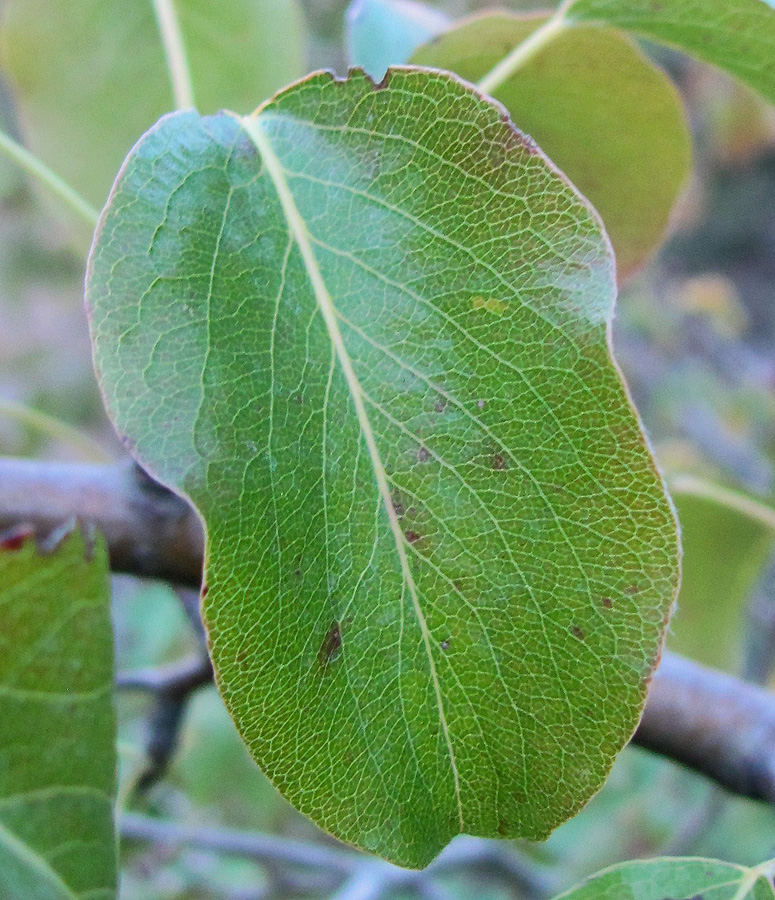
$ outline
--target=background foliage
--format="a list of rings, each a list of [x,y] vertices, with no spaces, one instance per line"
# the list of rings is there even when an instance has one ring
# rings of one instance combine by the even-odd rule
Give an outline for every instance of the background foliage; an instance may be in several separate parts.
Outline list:
[[[775,358],[775,306],[772,302],[775,250],[775,127],[772,114],[749,90],[668,50],[646,45],[646,51],[670,70],[688,107],[695,154],[694,174],[674,218],[672,235],[659,255],[624,287],[615,324],[616,353],[669,478],[691,470],[770,500],[775,499]],[[82,253],[72,246],[72,223],[64,212],[57,221],[40,207],[24,178],[3,162],[0,168],[0,353],[3,363],[0,397],[7,413],[0,421],[0,448],[4,454],[80,460],[87,453],[117,458],[122,452],[105,420],[93,378],[81,301]],[[607,864],[634,857],[682,851],[751,865],[775,854],[775,817],[768,808],[720,796],[702,780],[636,749],[626,750],[604,789],[578,817],[561,828],[545,845],[524,845],[524,854],[544,866],[563,888]],[[185,721],[181,746],[167,777],[139,797],[132,789],[145,764],[147,697],[129,692],[119,696],[121,803],[188,822],[256,828],[319,840],[317,830],[282,801],[249,759],[213,687],[199,693]],[[678,499],[687,533],[687,575],[668,645],[707,662],[737,671],[768,672],[757,656],[763,629],[775,630],[775,610],[762,598],[772,595],[773,577],[766,542],[754,527],[748,539],[729,541],[712,502]],[[272,871],[202,850],[171,850],[125,843],[122,898],[253,898],[272,885]],[[118,577],[114,591],[117,668],[123,670],[171,661],[196,650],[197,640],[175,594],[166,587]],[[343,3],[320,0],[304,6],[304,70],[322,64],[344,69]],[[94,439],[90,449],[47,436],[12,415],[19,402],[68,420]],[[509,897],[504,887],[461,876],[447,885],[455,898]],[[74,153],[73,180],[90,178],[87,153]],[[477,11],[477,5],[454,2],[436,5],[450,16]],[[7,129],[16,131],[16,110],[6,90],[2,109]],[[732,584],[722,578],[704,579],[708,572],[728,573],[740,566],[745,576]],[[284,39],[296,40],[289,25]]]

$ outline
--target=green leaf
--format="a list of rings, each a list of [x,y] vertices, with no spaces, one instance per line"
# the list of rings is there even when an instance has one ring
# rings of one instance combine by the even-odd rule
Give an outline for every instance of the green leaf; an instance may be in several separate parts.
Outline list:
[[[343,82],[321,73],[285,91],[251,118],[179,114],[162,120],[130,155],[104,214],[89,265],[87,295],[98,373],[111,417],[144,466],[196,503],[208,530],[205,615],[221,693],[254,757],[291,802],[337,836],[408,866],[425,865],[456,832],[543,838],[595,793],[636,723],[677,582],[674,520],[607,346],[615,289],[612,255],[598,219],[569,183],[493,104],[447,73],[397,69],[380,89],[360,72]]]
[[[50,554],[41,554],[32,542],[10,537],[0,544],[1,607],[3,624],[0,634],[0,865],[0,900],[108,900],[115,897],[117,880],[113,811],[115,780],[115,716],[112,703],[113,659],[107,560],[103,542],[88,547],[82,534],[75,530]]]
[[[763,0],[702,0],[701,4],[693,0],[572,0],[566,5],[565,17],[568,22],[585,22],[611,25],[675,47],[699,59],[720,67],[750,86],[771,102],[775,102],[775,11],[770,3]]]
[[[669,79],[624,36],[611,29],[580,26],[560,33],[494,91],[520,129],[531,135],[599,211],[615,248],[619,273],[623,278],[642,263],[660,243],[676,198],[687,179],[691,163],[690,137],[680,99]],[[505,56],[531,36],[547,20],[545,16],[519,15],[497,12],[469,20],[418,49],[412,59],[414,63],[451,70],[475,84]]]
[[[745,602],[775,545],[775,532],[764,523],[709,497],[686,494],[676,496],[684,552],[681,585],[676,613],[671,622],[667,646],[704,664],[735,673],[740,671]]]
[[[381,80],[389,66],[405,64],[419,45],[445,30],[451,22],[444,13],[412,0],[352,0],[346,14],[348,55],[351,66],[360,66],[375,80]]]
[[[711,859],[695,858],[659,858],[643,861],[627,862],[602,871],[555,900],[664,900],[668,898],[691,900],[773,900],[775,894],[765,872],[771,876],[771,864],[751,869]]]
[[[161,115],[175,108],[151,0],[4,0],[0,28],[0,57],[17,95],[21,121],[30,149],[96,206],[103,206],[120,164],[133,144]],[[193,80],[198,109],[205,114],[227,107],[247,114],[278,88],[303,74],[303,37],[297,0],[175,0]]]

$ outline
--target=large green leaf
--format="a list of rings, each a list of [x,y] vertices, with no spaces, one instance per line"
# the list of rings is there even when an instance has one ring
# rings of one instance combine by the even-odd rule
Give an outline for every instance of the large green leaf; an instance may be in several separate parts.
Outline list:
[[[775,546],[775,532],[764,523],[712,497],[684,494],[676,497],[684,550],[682,580],[676,614],[671,622],[667,646],[704,664],[735,673],[740,672],[745,603],[767,559]]]
[[[115,717],[112,703],[113,665],[107,560],[102,542],[88,548],[81,533],[75,531],[50,554],[42,555],[31,541],[6,540],[0,550],[0,610],[3,624],[0,630],[0,900],[108,900],[116,895],[116,852],[112,818],[115,775]]]
[[[637,0],[571,0],[565,6],[565,17],[568,22],[586,22],[612,25],[678,48],[700,59],[722,68],[756,90],[771,102],[775,102],[775,12],[771,3],[764,0]]]
[[[351,65],[361,67],[375,80],[381,80],[388,67],[408,62],[414,50],[425,41],[445,30],[450,24],[448,17],[440,11],[413,0],[352,0],[347,10],[346,21],[348,56]]]
[[[530,134],[598,209],[614,245],[619,273],[624,277],[643,262],[661,241],[673,204],[688,175],[691,161],[690,138],[681,102],[671,82],[626,37],[613,30],[594,27],[578,27],[563,32],[493,91],[495,97],[504,103],[517,127]],[[471,19],[421,47],[411,59],[414,63],[452,70],[475,84],[515,47],[525,42],[546,20],[546,16],[521,16],[498,12]]]
[[[205,615],[221,692],[255,758],[290,801],[339,837],[407,865],[423,865],[458,831],[542,838],[594,794],[635,725],[676,586],[676,537],[673,518],[607,345],[616,284],[611,249],[591,208],[498,107],[446,73],[397,69],[380,89],[360,72],[343,82],[321,73],[282,93],[253,117],[173,115],[151,130],[129,157],[103,216],[90,261],[87,290],[97,368],[109,414],[143,464],[197,505],[208,529]]]
[[[773,900],[775,893],[764,872],[765,867],[751,869],[711,859],[695,858],[658,858],[650,860],[623,863],[605,870],[591,877],[556,900],[665,900],[669,898],[684,900]]]
[[[121,162],[137,139],[163,114],[175,108],[151,0],[4,0],[0,28],[0,55],[18,97],[22,124],[31,149],[98,207],[104,203]],[[192,73],[196,103],[203,114],[225,107],[249,113],[272,92],[302,74],[303,37],[297,0],[175,0]]]

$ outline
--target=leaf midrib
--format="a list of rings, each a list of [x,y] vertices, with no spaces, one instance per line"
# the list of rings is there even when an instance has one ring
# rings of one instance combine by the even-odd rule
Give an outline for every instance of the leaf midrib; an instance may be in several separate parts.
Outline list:
[[[318,306],[351,395],[362,434],[368,450],[378,489],[391,529],[404,581],[410,593],[425,647],[441,725],[449,755],[461,830],[464,824],[459,775],[444,707],[444,703],[432,650],[430,633],[421,606],[406,550],[405,539],[392,502],[387,475],[366,408],[359,380],[355,372],[338,323],[335,305],[321,272],[306,223],[299,211],[285,175],[284,169],[261,126],[260,113],[237,120],[254,144],[276,191],[289,231],[298,248]]]

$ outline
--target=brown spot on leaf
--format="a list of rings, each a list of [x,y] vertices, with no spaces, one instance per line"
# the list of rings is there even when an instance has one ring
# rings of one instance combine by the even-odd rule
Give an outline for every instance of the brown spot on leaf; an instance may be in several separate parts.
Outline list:
[[[405,534],[407,540],[411,545],[417,542],[422,538],[416,531],[408,530]]]
[[[611,609],[613,605],[613,600],[609,597],[602,597],[601,600],[602,604],[605,609]]]
[[[440,413],[444,412],[447,405],[447,401],[443,398],[438,398],[434,405],[435,412]]]
[[[506,461],[501,453],[495,453],[492,459],[492,468],[495,470],[504,470],[507,468]]]
[[[209,590],[209,586],[205,583],[202,587],[201,592],[201,598],[204,599],[207,595]]]
[[[625,589],[625,593],[630,596],[637,595],[641,590],[638,585],[631,585]]]
[[[577,639],[584,641],[586,638],[585,632],[577,625],[574,624],[571,628],[572,632]]]
[[[338,655],[342,643],[339,622],[333,620],[324,638],[318,653],[318,664],[325,669]]]
[[[504,820],[500,820],[497,827],[497,831],[501,836],[505,836],[509,833],[509,828],[508,823]]]
[[[422,463],[427,462],[430,458],[430,454],[425,446],[421,445],[418,450],[417,455],[418,462]]]

